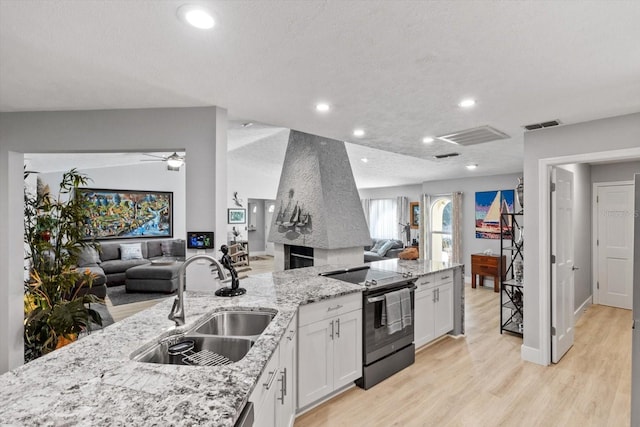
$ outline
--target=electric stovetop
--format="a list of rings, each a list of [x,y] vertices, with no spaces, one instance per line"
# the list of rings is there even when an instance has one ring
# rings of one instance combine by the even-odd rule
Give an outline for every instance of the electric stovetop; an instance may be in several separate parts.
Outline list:
[[[319,274],[322,276],[364,286],[368,288],[373,288],[405,283],[412,279],[411,273],[403,274],[394,271],[390,271],[371,268],[367,266],[348,268],[321,273]]]

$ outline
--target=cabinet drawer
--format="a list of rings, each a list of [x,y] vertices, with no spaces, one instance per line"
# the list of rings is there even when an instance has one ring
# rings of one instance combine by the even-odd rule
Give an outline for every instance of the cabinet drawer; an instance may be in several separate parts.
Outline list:
[[[444,270],[446,271],[442,271],[435,274],[436,278],[436,284],[439,286],[445,285],[454,283],[453,282],[453,270]]]
[[[301,306],[299,312],[299,326],[305,325],[326,319],[352,311],[362,309],[362,294],[358,292],[353,294],[346,295],[306,305]]]
[[[481,265],[492,266],[497,267],[499,263],[499,259],[498,257],[490,256],[474,256],[476,255],[472,256],[472,264],[477,265]]]
[[[418,289],[417,288],[416,292],[420,292],[423,290],[429,289],[435,286],[436,286],[436,279],[435,274],[429,274],[424,276],[418,277],[418,278],[415,283]]]

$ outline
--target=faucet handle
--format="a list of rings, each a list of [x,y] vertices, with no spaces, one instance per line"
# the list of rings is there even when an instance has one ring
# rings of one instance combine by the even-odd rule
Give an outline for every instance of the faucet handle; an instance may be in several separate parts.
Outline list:
[[[174,300],[172,307],[168,316],[169,319],[171,320],[175,320],[176,311],[179,301],[178,297],[177,296]]]

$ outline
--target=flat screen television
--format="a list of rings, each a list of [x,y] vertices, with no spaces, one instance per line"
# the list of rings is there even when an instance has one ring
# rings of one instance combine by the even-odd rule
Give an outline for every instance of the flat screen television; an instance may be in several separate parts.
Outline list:
[[[214,232],[187,232],[187,248],[192,249],[214,249]]]

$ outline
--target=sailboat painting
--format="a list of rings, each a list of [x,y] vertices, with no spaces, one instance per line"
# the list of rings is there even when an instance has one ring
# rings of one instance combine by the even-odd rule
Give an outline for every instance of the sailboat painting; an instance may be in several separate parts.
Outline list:
[[[502,213],[514,213],[514,190],[499,190],[497,191],[475,192],[475,212],[476,238],[493,239],[500,239],[500,218]],[[511,222],[503,223],[503,231],[510,236],[511,230]]]

